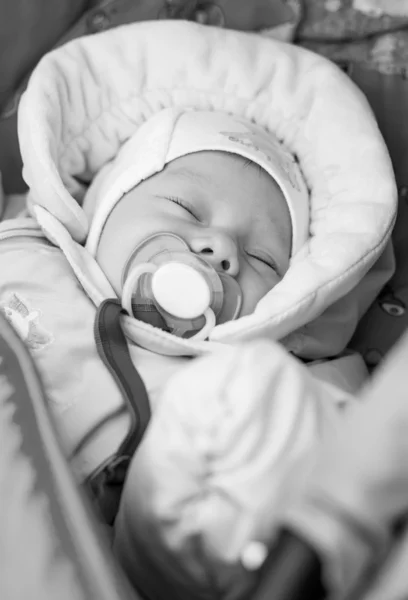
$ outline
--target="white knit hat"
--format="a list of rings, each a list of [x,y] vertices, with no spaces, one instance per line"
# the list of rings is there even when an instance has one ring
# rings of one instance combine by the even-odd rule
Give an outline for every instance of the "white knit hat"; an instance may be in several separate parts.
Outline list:
[[[95,178],[85,198],[84,207],[90,222],[90,227],[86,246],[90,253],[95,256],[103,228],[112,210],[122,197],[142,181],[154,174],[162,171],[166,164],[180,157],[200,151],[222,151],[239,155],[248,159],[257,164],[270,174],[280,187],[287,202],[292,222],[292,256],[302,247],[309,237],[309,194],[298,164],[292,155],[287,151],[273,134],[246,120],[219,111],[201,111],[173,109],[165,109],[146,121],[123,146],[114,160],[103,168]]]

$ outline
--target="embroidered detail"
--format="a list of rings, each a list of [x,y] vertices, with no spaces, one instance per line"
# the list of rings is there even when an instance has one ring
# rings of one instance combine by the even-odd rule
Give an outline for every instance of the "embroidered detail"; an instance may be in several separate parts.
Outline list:
[[[12,293],[4,300],[0,300],[0,309],[3,313],[8,321],[14,328],[18,334],[31,351],[38,351],[43,349],[51,343],[54,339],[51,333],[46,330],[39,322],[40,315],[40,311],[36,310],[32,310],[29,306],[28,302],[16,293]]]
[[[236,143],[249,148],[262,155],[262,157],[272,164],[276,164],[285,175],[292,187],[300,192],[299,184],[293,166],[296,162],[293,156],[280,144],[272,138],[263,141],[259,133],[250,131],[244,132],[235,132],[221,131],[220,134],[228,138],[232,142]]]

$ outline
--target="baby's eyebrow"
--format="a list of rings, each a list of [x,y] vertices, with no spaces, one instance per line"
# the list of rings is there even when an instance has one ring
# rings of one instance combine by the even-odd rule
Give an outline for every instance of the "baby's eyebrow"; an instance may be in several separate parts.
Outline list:
[[[186,179],[190,180],[205,186],[209,186],[211,183],[211,178],[207,175],[194,170],[187,167],[178,167],[168,171],[168,174],[175,176],[179,176]]]

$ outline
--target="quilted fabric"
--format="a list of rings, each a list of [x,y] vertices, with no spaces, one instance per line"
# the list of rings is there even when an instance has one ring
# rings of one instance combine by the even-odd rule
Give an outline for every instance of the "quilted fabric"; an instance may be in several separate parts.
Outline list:
[[[392,256],[377,270],[371,269],[384,250],[395,218],[396,190],[388,153],[365,98],[340,70],[326,60],[303,49],[256,35],[216,29],[185,22],[150,22],[126,26],[95,36],[77,40],[46,56],[35,70],[21,104],[19,116],[19,134],[24,163],[24,176],[31,189],[31,203],[49,210],[79,243],[85,242],[89,225],[81,207],[86,185],[106,162],[112,159],[120,147],[149,116],[166,107],[175,106],[225,110],[252,120],[273,131],[298,157],[311,192],[311,236],[309,242],[293,261],[285,278],[259,304],[253,315],[216,327],[211,337],[212,341],[226,342],[247,340],[262,335],[285,340],[288,348],[301,356],[314,357],[333,355],[345,348],[360,317],[392,272]],[[142,333],[137,340],[149,348],[149,333]],[[177,348],[177,339],[170,342]]]

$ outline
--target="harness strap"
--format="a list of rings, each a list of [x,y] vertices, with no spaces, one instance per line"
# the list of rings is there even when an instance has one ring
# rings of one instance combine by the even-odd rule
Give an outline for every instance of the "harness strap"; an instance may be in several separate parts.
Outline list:
[[[124,482],[130,461],[142,439],[150,419],[151,414],[149,400],[145,385],[133,363],[129,351],[127,341],[121,326],[121,316],[126,313],[117,299],[110,299],[102,302],[98,309],[95,320],[94,333],[98,354],[116,382],[125,401],[130,415],[131,422],[128,433],[114,457],[98,471],[90,476],[88,482],[105,521],[110,525],[113,521],[117,512]]]

